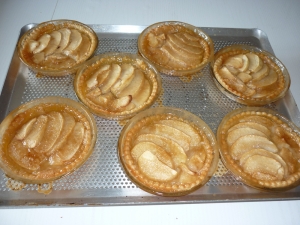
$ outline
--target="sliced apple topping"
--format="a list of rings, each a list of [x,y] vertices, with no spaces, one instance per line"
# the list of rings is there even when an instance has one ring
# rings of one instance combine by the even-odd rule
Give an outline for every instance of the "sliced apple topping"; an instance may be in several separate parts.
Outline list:
[[[267,137],[264,133],[258,130],[248,127],[240,127],[242,128],[237,128],[232,130],[228,132],[227,141],[227,142],[230,146],[239,138],[246,135],[256,135],[264,137]]]
[[[246,135],[239,138],[232,144],[230,148],[231,150],[231,154],[234,159],[240,159],[241,155],[246,152],[254,148],[262,148],[274,153],[278,152],[278,149],[276,145],[271,141],[267,138],[260,136],[250,134],[252,135]]]
[[[54,31],[50,34],[51,38],[47,46],[43,51],[44,51],[46,57],[47,56],[53,54],[57,49],[61,41],[62,35],[59,31]]]
[[[285,177],[286,177],[288,169],[286,164],[284,160],[278,155],[268,151],[264,149],[253,149],[243,154],[240,159],[240,163],[245,172],[251,174],[251,176],[260,180],[281,180]]]
[[[254,100],[261,99],[266,99],[270,97],[274,98],[281,93],[284,83],[283,79],[279,79],[282,74],[270,60],[265,60],[267,56],[260,53],[243,51],[241,49],[240,51],[236,50],[236,52],[228,54],[220,55],[218,59],[216,59],[214,67],[214,72],[221,85],[234,94],[238,96],[245,97],[245,102],[250,98]]]
[[[44,50],[47,46],[50,41],[51,37],[51,35],[47,34],[43,34],[45,35],[41,36],[37,42],[38,42],[38,45],[31,51],[35,54],[36,54]]]
[[[178,172],[174,170],[160,161],[154,154],[149,151],[145,151],[138,159],[138,164],[141,171],[141,172],[147,176],[151,179],[157,181],[168,181],[172,180],[177,176]]]

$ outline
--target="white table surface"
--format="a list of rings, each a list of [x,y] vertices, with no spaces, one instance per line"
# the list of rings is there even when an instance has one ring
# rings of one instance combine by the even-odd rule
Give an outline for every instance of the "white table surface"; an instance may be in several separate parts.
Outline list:
[[[276,55],[286,66],[291,76],[291,90],[297,104],[300,105],[300,46],[299,42],[300,32],[300,0],[294,0],[281,1],[277,0],[254,0],[250,1],[230,0],[212,0],[208,1],[202,0],[153,0],[149,1],[127,0],[104,0],[0,0],[0,91],[1,91],[15,47],[19,33],[21,27],[29,23],[38,23],[54,19],[72,19],[88,24],[147,25],[160,21],[175,20],[189,23],[201,27],[250,28],[259,28],[266,32]],[[28,208],[0,209],[0,224],[20,224],[24,225],[45,224],[131,224],[141,223],[146,224],[159,224],[163,223],[174,224],[270,224],[300,224],[300,201],[266,201],[268,202],[224,203],[168,205],[132,206],[96,207]]]

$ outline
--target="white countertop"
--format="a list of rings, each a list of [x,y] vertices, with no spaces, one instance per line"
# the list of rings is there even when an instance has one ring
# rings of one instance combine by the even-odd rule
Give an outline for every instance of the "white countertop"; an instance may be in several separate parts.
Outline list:
[[[29,23],[38,23],[54,19],[72,19],[88,24],[143,25],[149,25],[158,21],[175,20],[185,22],[201,27],[252,28],[258,28],[266,32],[275,54],[286,65],[291,77],[291,91],[297,104],[300,105],[300,78],[299,74],[300,68],[300,46],[299,42],[300,32],[299,26],[300,16],[300,0],[283,1],[277,0],[255,0],[249,1],[229,0],[225,1],[219,0],[212,1],[198,0],[155,0],[149,1],[127,0],[112,0],[108,1],[96,0],[22,0],[0,0],[0,92],[3,85],[18,37],[20,28]],[[234,224],[300,224],[300,201],[268,201],[266,202],[226,203],[168,205],[96,207],[30,208],[0,209],[0,224],[21,224],[25,225],[44,224],[89,224],[93,223],[110,224],[129,224],[133,223],[154,224],[158,223],[179,224],[225,224],[229,223]]]

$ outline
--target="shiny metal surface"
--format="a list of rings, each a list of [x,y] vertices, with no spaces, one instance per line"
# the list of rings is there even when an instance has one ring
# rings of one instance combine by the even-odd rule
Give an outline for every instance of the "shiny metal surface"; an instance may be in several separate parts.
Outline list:
[[[73,173],[53,183],[53,192],[47,196],[37,193],[37,185],[27,185],[22,191],[16,192],[9,190],[6,185],[7,179],[4,174],[0,172],[0,207],[65,206],[75,205],[82,206],[105,205],[132,205],[155,204],[176,204],[214,202],[285,200],[300,199],[300,187],[284,192],[274,193],[262,192],[246,186],[239,181],[219,162],[218,170],[207,184],[191,194],[181,197],[160,197],[149,194],[141,190],[131,183],[120,166],[117,155],[117,143],[120,132],[123,126],[120,122],[103,119],[95,116],[98,129],[98,139],[94,153],[84,165]],[[173,77],[162,74],[163,92],[154,107],[160,105],[182,108],[191,112],[202,118],[211,128],[215,134],[219,123],[224,116],[232,110],[243,106],[223,96],[214,84],[209,66],[206,66],[201,72],[190,77],[184,78]],[[43,77],[39,78],[23,64],[19,61],[18,54],[14,52],[0,98],[0,122],[4,119],[7,113],[21,104],[39,97],[57,95],[77,100],[73,87],[73,75],[68,75],[64,77]],[[96,54],[107,52],[122,52],[137,53],[137,38],[139,34],[145,27],[141,26],[117,25],[90,25],[98,35],[99,43]],[[258,29],[205,28],[201,28],[213,39],[216,51],[228,45],[235,44],[243,44],[256,46],[273,53],[272,48],[265,33]],[[278,111],[300,127],[300,114],[292,95],[289,91],[283,100],[264,106]],[[20,35],[35,25],[29,24],[21,29]]]

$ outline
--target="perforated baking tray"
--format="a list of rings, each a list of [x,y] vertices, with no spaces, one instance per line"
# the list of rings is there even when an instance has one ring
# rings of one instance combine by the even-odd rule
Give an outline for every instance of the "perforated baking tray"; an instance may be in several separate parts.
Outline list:
[[[247,186],[235,179],[233,175],[219,162],[218,169],[210,181],[194,193],[181,197],[160,197],[149,194],[139,189],[129,180],[119,164],[117,153],[117,141],[124,122],[120,122],[103,119],[95,116],[98,129],[98,138],[94,153],[83,166],[71,174],[53,183],[53,191],[48,195],[38,194],[36,185],[27,185],[23,190],[16,192],[9,189],[6,184],[7,180],[4,174],[0,171],[0,207],[59,206],[127,205],[148,204],[172,204],[241,201],[292,200],[300,199],[300,186],[289,191],[274,193],[262,192]],[[186,78],[173,77],[162,74],[163,92],[154,106],[170,106],[185,109],[202,118],[211,128],[215,133],[222,118],[232,110],[243,106],[226,97],[216,88],[208,65],[201,72]],[[21,104],[36,98],[47,96],[61,96],[77,100],[73,87],[73,75],[68,75],[64,77],[38,77],[20,61],[15,50],[7,75],[0,98],[0,121],[2,121],[9,112]],[[107,52],[122,52],[137,53],[137,40],[139,33],[146,27],[142,26],[114,25],[90,25],[98,35],[99,43],[96,54]],[[215,52],[228,45],[237,44],[244,44],[258,47],[273,53],[271,46],[265,33],[258,29],[201,28],[214,40]],[[290,92],[283,99],[264,107],[278,111],[300,127],[300,113]],[[36,24],[28,24],[21,29],[20,36],[29,29]]]

